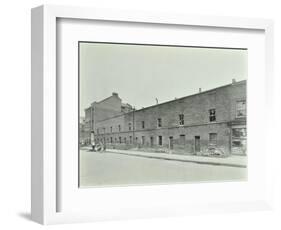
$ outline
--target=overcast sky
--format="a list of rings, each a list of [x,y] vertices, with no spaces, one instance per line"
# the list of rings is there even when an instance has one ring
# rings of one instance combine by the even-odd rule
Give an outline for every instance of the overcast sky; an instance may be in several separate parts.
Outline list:
[[[206,90],[231,83],[233,77],[238,81],[243,80],[247,78],[247,50],[223,49],[203,48],[160,46],[128,45],[112,44],[90,43],[80,43],[80,115],[84,117],[84,108],[89,107],[92,102],[101,100],[110,96],[113,92],[117,92],[124,103],[129,103],[138,109],[156,104],[156,97],[160,103],[192,94],[197,93],[199,88]]]

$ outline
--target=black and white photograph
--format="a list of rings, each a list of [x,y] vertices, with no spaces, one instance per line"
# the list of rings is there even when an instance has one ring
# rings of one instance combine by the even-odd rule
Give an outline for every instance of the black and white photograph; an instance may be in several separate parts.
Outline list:
[[[78,45],[79,56],[78,60],[79,70],[78,74],[79,88],[79,188],[115,186],[146,185],[187,183],[216,182],[247,181],[247,90],[248,50],[244,48],[180,46],[170,45],[115,43],[80,41]]]

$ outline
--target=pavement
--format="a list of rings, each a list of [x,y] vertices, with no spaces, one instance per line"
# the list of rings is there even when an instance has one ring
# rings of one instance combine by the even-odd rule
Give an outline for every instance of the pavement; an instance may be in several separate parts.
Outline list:
[[[188,162],[201,164],[218,165],[233,167],[247,168],[247,156],[230,155],[232,156],[222,158],[222,157],[199,156],[191,155],[184,155],[168,153],[163,153],[145,152],[133,150],[123,150],[111,149],[107,149],[106,152],[107,152],[126,155],[130,156],[134,156],[141,157],[158,159],[184,162]]]

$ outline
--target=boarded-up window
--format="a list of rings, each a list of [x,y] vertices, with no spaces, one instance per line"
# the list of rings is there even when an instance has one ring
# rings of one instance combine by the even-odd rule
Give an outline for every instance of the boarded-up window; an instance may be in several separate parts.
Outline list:
[[[213,146],[217,145],[217,133],[209,133],[209,145],[215,145]]]
[[[185,135],[180,135],[179,142],[180,145],[185,145]]]

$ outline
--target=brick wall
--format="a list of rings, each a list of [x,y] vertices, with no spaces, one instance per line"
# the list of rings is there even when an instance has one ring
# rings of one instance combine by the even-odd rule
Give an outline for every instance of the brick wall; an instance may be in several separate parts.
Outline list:
[[[164,149],[170,148],[169,138],[172,137],[173,148],[180,151],[192,153],[195,148],[195,136],[200,136],[200,148],[203,152],[210,145],[209,138],[210,133],[217,133],[217,147],[226,153],[229,153],[230,147],[230,141],[231,129],[228,124],[231,121],[236,119],[236,100],[246,99],[246,82],[243,81],[190,96],[138,110],[124,114],[101,120],[95,124],[95,134],[99,129],[99,133],[95,138],[106,141],[109,146],[112,138],[113,142],[112,146],[116,148],[129,148],[136,147]],[[210,109],[215,109],[216,113],[216,120],[210,123],[209,112]],[[179,114],[184,114],[184,125],[180,125],[179,120]],[[162,118],[162,127],[157,127],[157,119]],[[162,146],[158,145],[158,137],[162,135]],[[134,139],[133,143],[130,143],[130,138]],[[153,146],[151,146],[151,138],[153,138]],[[121,145],[119,142],[119,137],[121,137]],[[144,128],[141,126],[144,120]],[[131,130],[129,130],[129,124],[131,124]],[[119,126],[122,128],[119,133]],[[144,137],[144,144],[141,142]]]

